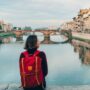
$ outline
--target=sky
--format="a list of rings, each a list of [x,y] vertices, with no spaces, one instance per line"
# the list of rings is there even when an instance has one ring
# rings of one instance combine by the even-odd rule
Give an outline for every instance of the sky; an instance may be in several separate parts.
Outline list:
[[[55,27],[59,27],[62,23],[72,20],[72,18],[76,16],[78,13],[80,9],[90,8],[90,0],[0,0],[0,20],[4,20],[5,22],[12,23],[14,27],[15,26],[21,26],[19,27],[27,26],[31,26],[33,28],[50,27],[52,26]]]

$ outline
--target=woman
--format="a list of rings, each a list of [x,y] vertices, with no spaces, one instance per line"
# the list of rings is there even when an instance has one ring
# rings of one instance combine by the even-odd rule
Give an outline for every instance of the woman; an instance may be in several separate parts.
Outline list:
[[[40,48],[39,47],[39,42],[36,35],[31,35],[27,38],[25,46],[26,51],[25,49],[25,51],[21,53],[19,62],[20,66],[20,72],[21,78],[22,86],[24,90],[42,90],[46,88],[46,83],[45,78],[48,72],[47,61],[45,53],[36,49]],[[25,71],[24,71],[28,64],[30,63],[33,62],[34,62],[32,66],[31,67],[31,63],[28,67],[28,70],[30,71],[25,70],[29,73],[27,74],[31,74],[31,72],[35,72],[36,69],[32,69],[37,66],[39,70],[37,70],[38,74],[37,76],[36,72],[33,76],[27,75],[25,75]],[[39,60],[37,60],[38,65],[34,64],[35,62],[36,64],[36,61],[32,59],[34,56],[37,57],[38,57]],[[25,67],[25,64],[27,62],[24,62],[28,59],[28,63]],[[26,81],[27,85],[24,85]],[[34,86],[34,83],[38,83],[36,84]],[[33,79],[33,80],[30,79],[34,78]],[[28,55],[28,58],[26,58],[27,57]],[[34,55],[36,54],[36,56]],[[39,71],[41,72],[38,72]],[[30,83],[32,84],[29,84]],[[31,85],[33,86],[30,86]]]

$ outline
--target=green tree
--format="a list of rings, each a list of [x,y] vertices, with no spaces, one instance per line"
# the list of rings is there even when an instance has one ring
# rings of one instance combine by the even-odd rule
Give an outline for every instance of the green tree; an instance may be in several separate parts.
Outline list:
[[[48,30],[48,28],[46,27],[42,28],[37,28],[34,30]]]
[[[25,25],[24,30],[31,30],[33,29],[29,26],[26,26]]]
[[[20,27],[18,27],[18,30],[22,30],[22,28]]]
[[[18,29],[16,28],[18,27],[13,27],[14,30]]]
[[[0,24],[0,29],[1,31],[2,27]]]

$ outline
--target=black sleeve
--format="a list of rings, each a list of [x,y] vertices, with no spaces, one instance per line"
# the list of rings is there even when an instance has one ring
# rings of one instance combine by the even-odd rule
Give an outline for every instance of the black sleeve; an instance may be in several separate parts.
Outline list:
[[[19,64],[20,74],[20,76],[22,71],[21,64],[21,59],[25,57],[24,56],[21,52],[19,59]]]
[[[26,57],[22,54],[24,53],[21,53],[19,61],[20,59]]]
[[[42,68],[44,76],[45,77],[48,73],[48,69],[47,60],[46,56],[44,52],[40,52],[40,56],[42,59]]]

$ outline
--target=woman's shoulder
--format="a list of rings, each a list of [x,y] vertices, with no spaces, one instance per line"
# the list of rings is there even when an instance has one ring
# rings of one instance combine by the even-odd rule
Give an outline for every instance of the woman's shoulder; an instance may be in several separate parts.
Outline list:
[[[42,56],[46,56],[46,55],[44,51],[40,51],[39,55]]]
[[[45,54],[45,52],[40,50],[36,50],[41,54]]]
[[[23,54],[27,52],[27,50],[23,51],[20,53]]]
[[[44,51],[37,50],[39,53],[40,58],[41,57],[45,57],[46,55]],[[29,52],[26,50],[22,52],[21,51],[20,57],[25,57],[25,55]]]
[[[28,52],[26,51],[22,51],[20,55],[20,57],[25,57],[25,54]]]

